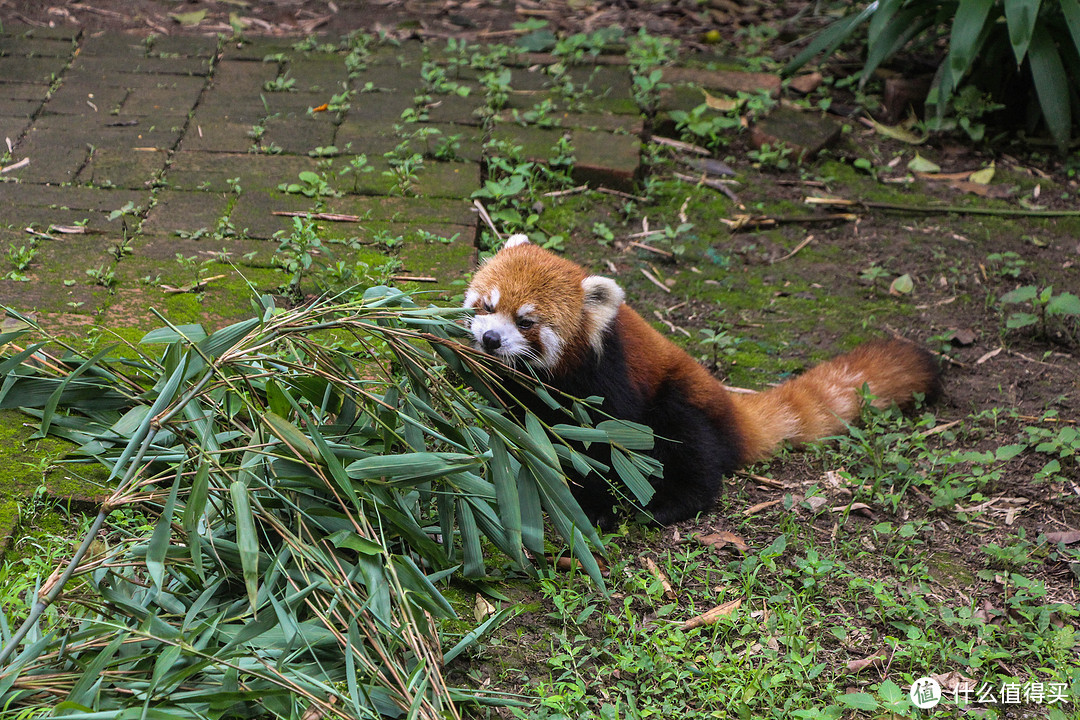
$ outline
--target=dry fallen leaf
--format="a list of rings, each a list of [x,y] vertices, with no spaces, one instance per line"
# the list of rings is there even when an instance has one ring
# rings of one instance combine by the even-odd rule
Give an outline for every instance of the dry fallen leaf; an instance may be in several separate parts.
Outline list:
[[[473,610],[473,616],[478,624],[496,612],[496,608],[481,595],[477,593],[475,599]]]
[[[721,618],[731,614],[736,609],[741,605],[741,599],[736,599],[713,608],[707,612],[689,619],[683,623],[682,629],[685,630],[708,625],[713,624]]]
[[[882,665],[886,659],[884,651],[879,653],[862,659],[854,660],[847,662],[847,669],[849,673],[857,673],[869,667],[878,667]]]
[[[655,577],[659,580],[663,588],[663,597],[670,601],[676,601],[677,595],[667,576],[657,565],[653,559],[646,556],[643,560],[644,567]]]
[[[749,546],[744,539],[733,533],[726,531],[722,531],[705,535],[696,536],[696,540],[703,546],[711,546],[718,551],[728,545],[732,545],[739,551],[744,553],[749,551]]]
[[[749,516],[782,502],[781,498],[780,499],[759,503],[750,507],[743,511],[744,515]]]
[[[1051,543],[1057,543],[1072,544],[1080,542],[1080,531],[1059,531],[1046,533],[1047,540]]]

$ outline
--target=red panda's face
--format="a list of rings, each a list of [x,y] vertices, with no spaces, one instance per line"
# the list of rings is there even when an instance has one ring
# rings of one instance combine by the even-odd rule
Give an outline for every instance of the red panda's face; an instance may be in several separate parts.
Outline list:
[[[569,352],[577,353],[591,344],[599,353],[604,330],[613,319],[624,294],[614,282],[605,278],[590,276],[576,264],[531,244],[522,236],[513,236],[502,249],[478,270],[465,296],[465,306],[475,310],[470,326],[475,347],[510,364],[521,364],[548,371],[555,370]]]

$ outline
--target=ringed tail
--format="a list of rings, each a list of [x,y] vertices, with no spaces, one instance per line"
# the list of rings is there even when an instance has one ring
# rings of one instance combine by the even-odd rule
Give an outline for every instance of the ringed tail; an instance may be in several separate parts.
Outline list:
[[[934,357],[927,350],[902,340],[874,340],[859,346],[852,351],[829,360],[778,386],[756,394],[734,394],[730,395],[743,435],[741,462],[749,463],[770,457],[784,440],[800,444],[843,433],[846,425],[859,418],[862,404],[861,387],[867,385],[875,407],[887,407],[894,403],[905,409],[915,404],[915,394],[922,394],[929,402],[940,392],[940,371]]]

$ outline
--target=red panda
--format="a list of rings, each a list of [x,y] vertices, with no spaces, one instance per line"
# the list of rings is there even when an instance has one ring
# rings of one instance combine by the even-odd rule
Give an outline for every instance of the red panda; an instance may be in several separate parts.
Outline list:
[[[624,292],[612,279],[588,274],[581,266],[530,243],[524,235],[516,235],[477,270],[465,296],[465,306],[476,310],[469,325],[475,347],[511,365],[530,366],[553,387],[576,397],[601,396],[603,410],[612,416],[651,426],[657,439],[651,454],[663,464],[663,478],[653,480],[655,494],[645,509],[657,524],[667,524],[687,519],[710,507],[721,489],[723,477],[741,466],[770,456],[783,441],[802,443],[838,433],[861,413],[859,391],[866,383],[878,406],[911,406],[917,393],[931,399],[940,388],[939,368],[930,353],[903,340],[872,340],[772,389],[754,394],[732,394],[700,364],[662,335],[624,302]],[[606,482],[590,474],[572,489],[591,521],[610,528],[614,523],[614,499]]]

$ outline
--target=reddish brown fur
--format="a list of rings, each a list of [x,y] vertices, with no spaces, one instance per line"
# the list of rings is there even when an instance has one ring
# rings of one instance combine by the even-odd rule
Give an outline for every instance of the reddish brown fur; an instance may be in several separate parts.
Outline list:
[[[658,438],[654,453],[670,472],[654,484],[657,492],[647,508],[660,523],[674,522],[707,508],[720,490],[720,477],[738,466],[767,457],[785,440],[802,443],[842,432],[861,413],[859,390],[866,385],[880,407],[894,402],[909,407],[917,394],[934,395],[938,388],[938,369],[927,352],[902,340],[872,341],[822,364],[777,387],[757,394],[732,394],[704,368],[622,302],[623,293],[612,281],[588,275],[580,266],[528,243],[503,249],[477,272],[469,289],[483,299],[499,288],[498,312],[512,315],[524,305],[532,305],[544,332],[554,332],[563,344],[553,364],[547,364],[553,385],[581,397],[597,394],[605,398],[604,409],[616,416],[652,426]],[[588,478],[576,493],[592,519],[610,523],[611,495]],[[542,334],[533,327],[524,336],[533,344]]]

